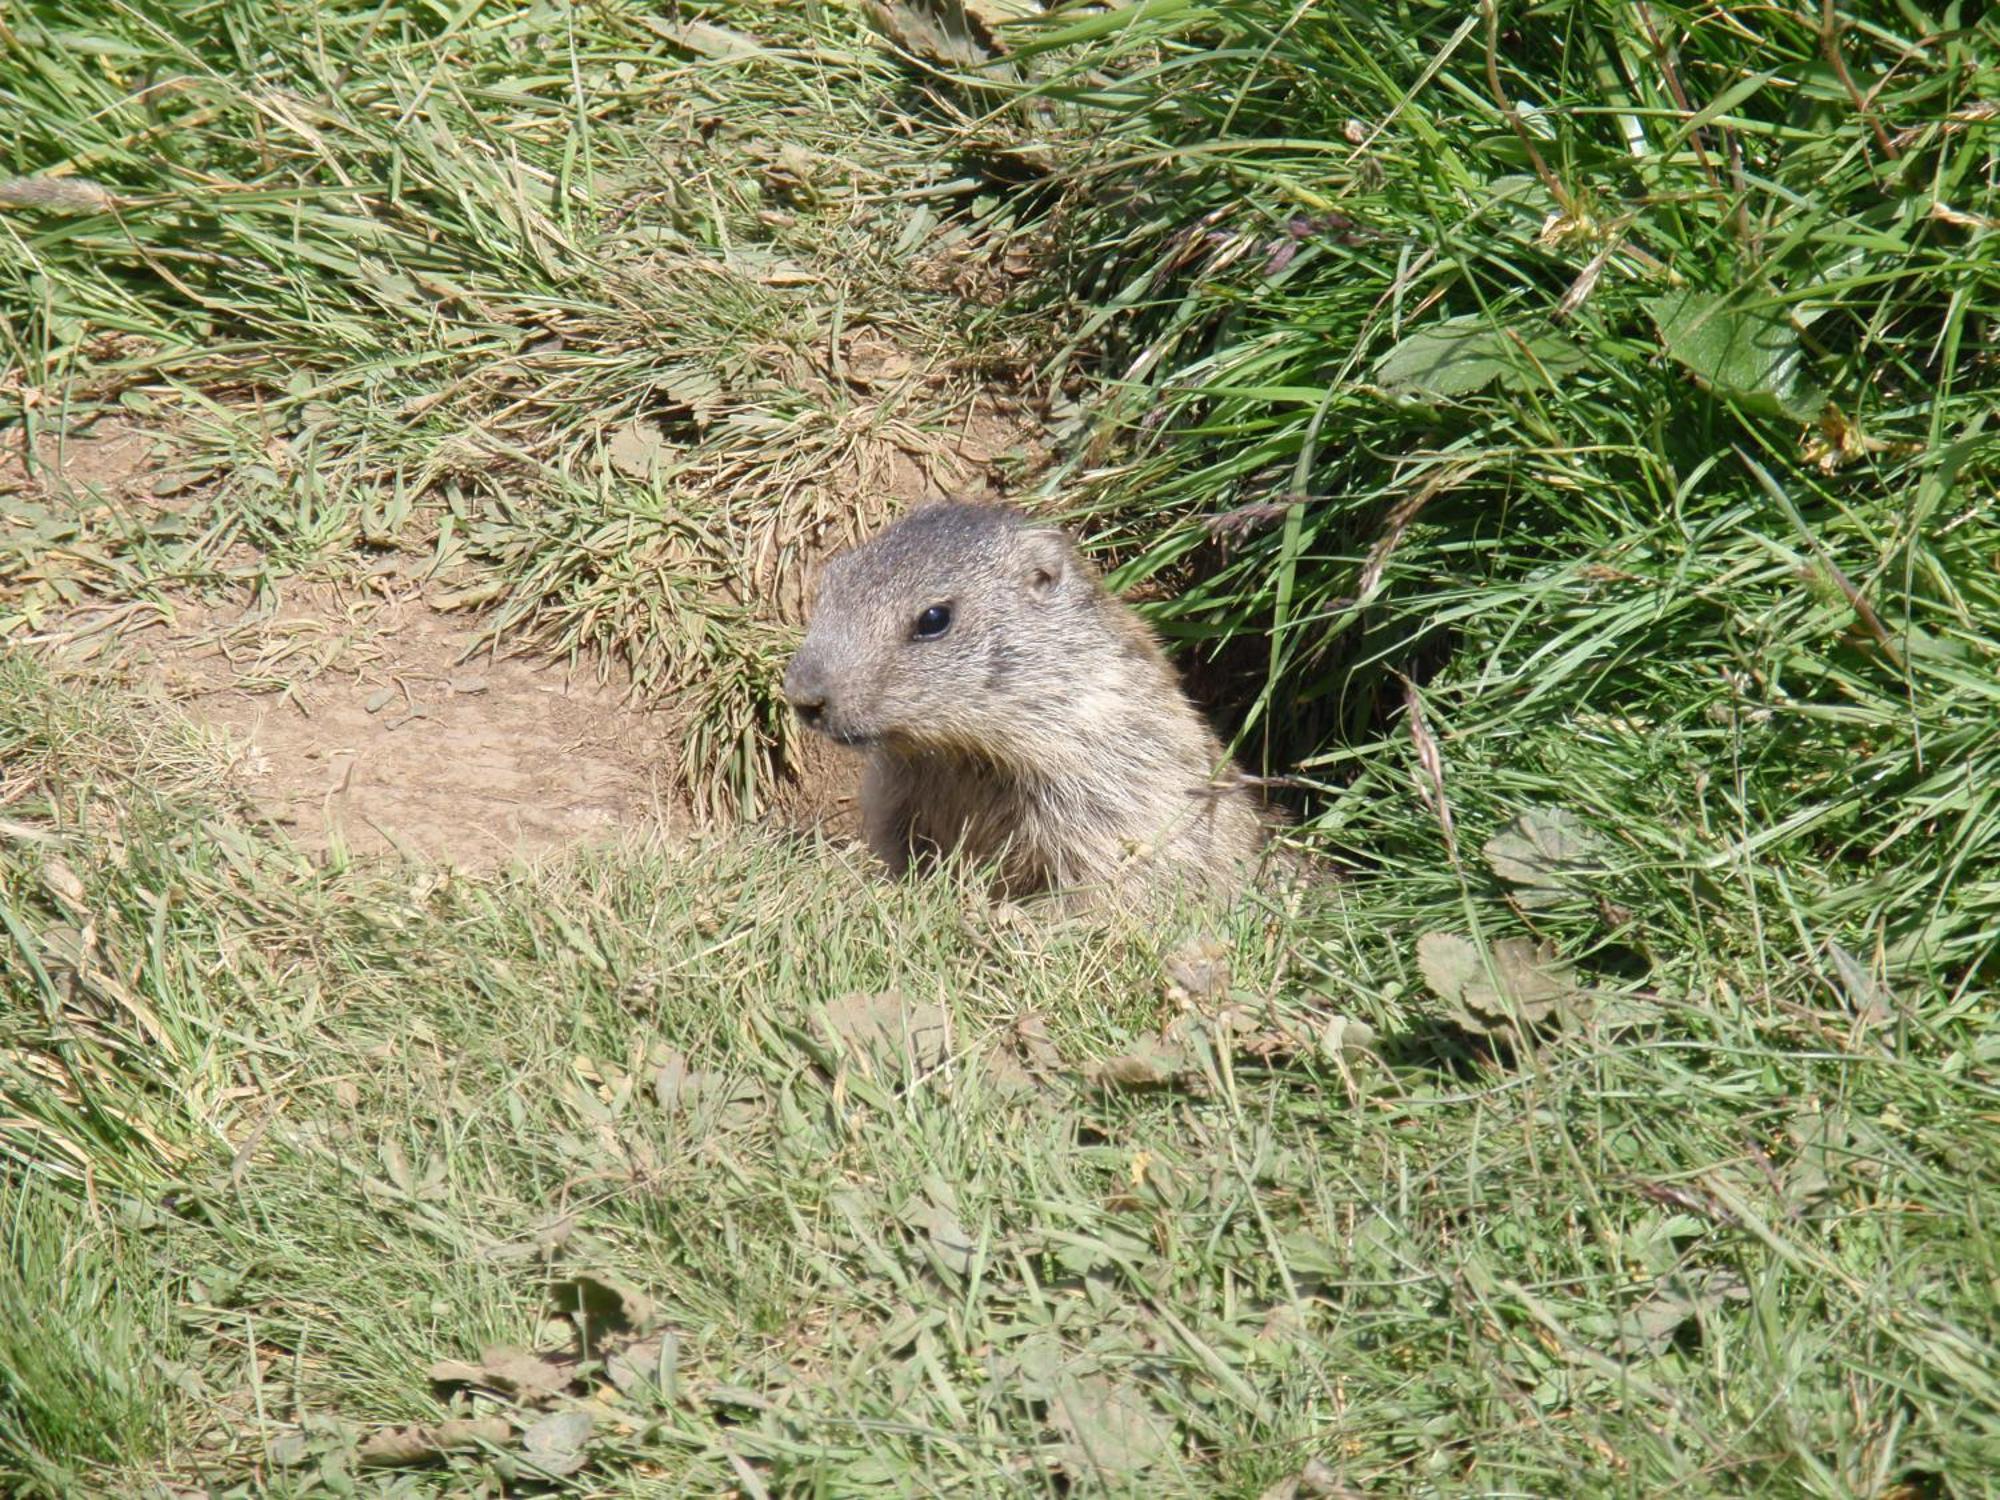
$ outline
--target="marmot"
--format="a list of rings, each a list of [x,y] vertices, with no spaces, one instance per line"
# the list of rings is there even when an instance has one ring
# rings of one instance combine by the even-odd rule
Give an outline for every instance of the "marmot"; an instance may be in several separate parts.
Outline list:
[[[868,756],[860,798],[865,841],[895,874],[945,852],[994,869],[999,895],[1013,899],[1053,891],[1088,902],[1096,892],[1181,882],[1223,896],[1241,888],[1265,841],[1258,807],[1203,718],[1191,704],[1150,628],[1108,592],[1066,534],[1007,506],[942,503],[919,509],[825,565],[806,635],[784,678],[784,694],[805,725]]]

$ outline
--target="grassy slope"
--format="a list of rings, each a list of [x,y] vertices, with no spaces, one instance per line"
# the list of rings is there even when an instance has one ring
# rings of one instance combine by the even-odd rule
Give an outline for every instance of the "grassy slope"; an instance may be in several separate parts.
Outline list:
[[[919,129],[888,130],[902,85],[851,15],[813,26],[800,8],[756,9],[756,38],[632,3],[594,7],[584,19],[553,5],[486,5],[452,16],[427,5],[29,5],[10,24],[0,98],[18,121],[0,169],[95,180],[120,195],[115,212],[14,211],[0,223],[0,356],[19,372],[18,416],[36,434],[108,408],[176,434],[181,503],[165,514],[81,506],[0,538],[1,632],[19,634],[53,607],[187,586],[276,588],[300,570],[389,571],[488,610],[494,629],[537,628],[557,646],[624,657],[640,691],[681,690],[692,725],[682,783],[704,807],[735,812],[758,807],[786,732],[774,689],[785,643],[766,607],[806,556],[858,528],[851,497],[880,492],[885,451],[935,456],[961,418],[981,360],[1005,359],[1005,339],[966,340],[978,311],[926,283],[961,268],[965,234],[938,225],[977,185]],[[862,331],[903,347],[908,375],[871,386],[848,379],[847,342]]]
[[[1447,852],[1405,825],[1404,674],[1419,682],[1460,817],[1486,828],[1531,796],[1614,810],[1640,861],[1716,868],[1753,851],[1757,903],[1795,913],[1818,938],[1885,947],[1899,976],[1947,988],[1994,977],[2000,817],[1980,788],[2000,769],[2000,599],[1990,566],[2000,257],[1991,229],[2000,31],[1870,7],[1843,14],[1835,57],[1870,83],[1872,104],[1855,109],[1817,19],[1660,6],[1618,17],[1567,4],[1487,30],[1455,12],[1241,3],[1126,25],[1087,57],[1119,71],[1053,82],[1095,131],[1066,241],[1080,298],[1063,322],[1099,322],[1123,378],[1099,417],[1108,436],[1056,477],[1127,551],[1126,580],[1162,574],[1177,586],[1163,617],[1189,641],[1216,641],[1260,690],[1246,714],[1245,749],[1322,784],[1322,829],[1365,854]],[[1233,512],[1249,535],[1218,548],[1212,526]]]
[[[1992,1456],[1991,1239],[1980,1192],[2000,1168],[1978,1059],[1934,1048],[1929,1018],[1869,1030],[1824,991],[1741,992],[1742,968],[1710,959],[1704,997],[1635,1032],[1585,1025],[1515,1066],[1493,1066],[1397,1024],[1411,997],[1390,956],[1407,936],[1377,890],[1339,904],[1308,942],[1252,909],[1225,932],[1252,1034],[1199,1026],[1182,1042],[1183,1083],[1161,1092],[1104,1092],[1085,1075],[1175,1013],[1160,997],[1165,939],[993,926],[937,890],[877,891],[828,856],[735,842],[687,856],[634,849],[485,883],[310,872],[204,802],[177,742],[141,745],[115,702],[76,698],[15,666],[6,677],[7,751],[35,788],[12,809],[6,889],[41,971],[10,979],[8,1154],[45,1181],[94,1174],[82,1203],[44,1188],[15,1199],[0,1416],[15,1476],[94,1488],[97,1462],[241,1473],[287,1434],[307,1466],[259,1481],[276,1494],[337,1489],[372,1426],[436,1418],[426,1366],[498,1343],[564,1343],[541,1326],[549,1279],[589,1268],[647,1291],[678,1340],[676,1385],[601,1408],[590,1494],[712,1492],[750,1463],[771,1491],[1048,1493],[1069,1400],[1118,1437],[1113,1472],[1146,1459],[1163,1494],[1257,1494],[1316,1455],[1354,1480],[1447,1493],[1868,1493],[1883,1479],[1949,1475],[1969,1494]],[[949,1050],[909,1066],[840,1064],[813,1021],[821,1002],[892,987],[950,1013]],[[1337,1013],[1381,1029],[1387,1062],[1297,1045],[1268,1065],[1250,1043]],[[1026,1015],[1042,1016],[1063,1059],[1024,1097],[982,1057]],[[691,1092],[659,1084],[678,1052],[709,1079]]]
[[[1838,271],[1835,342],[1812,366],[1874,430],[1921,445],[1821,475],[1783,420],[1702,393],[1655,353],[1643,277],[1620,258],[1583,308],[1585,375],[1415,406],[1367,391],[1374,355],[1448,311],[1535,329],[1595,248],[1549,250],[1492,186],[1528,166],[1490,102],[1477,33],[1429,70],[1460,14],[1216,7],[1234,34],[1111,33],[1092,62],[1118,61],[1056,231],[1072,328],[1103,307],[1116,370],[1143,350],[1167,419],[1078,453],[1077,494],[1136,565],[1191,585],[1164,617],[1191,634],[1247,628],[1327,788],[1321,831],[1373,869],[1304,913],[1239,912],[1227,934],[1246,1022],[1175,1035],[1164,1090],[1103,1090],[1087,1074],[1178,1013],[1161,988],[1169,936],[1027,931],[931,890],[873,888],[828,853],[736,839],[692,855],[633,848],[485,881],[308,866],[235,816],[201,743],[142,706],[1,664],[0,1139],[11,1190],[0,1238],[0,1486],[72,1494],[201,1471],[250,1493],[457,1493],[518,1463],[519,1438],[406,1477],[356,1471],[369,1432],[442,1414],[425,1367],[499,1342],[540,1346],[551,1277],[614,1272],[655,1298],[673,1357],[598,1413],[583,1493],[1051,1493],[1085,1439],[1118,1489],[1257,1495],[1312,1461],[1385,1494],[1984,1494],[2000,1466],[1991,939],[1991,585],[1977,513],[1925,486],[1984,480],[1986,245],[1846,224],[1874,173],[1860,120],[1817,78],[1736,101],[1752,168],[1817,208],[1756,246],[1863,243],[1884,260]],[[66,129],[16,145],[23,166],[61,157],[159,205],[127,220],[156,264],[98,220],[42,220],[10,242],[7,332],[46,390],[177,402],[259,389],[301,461],[238,471],[180,533],[136,535],[97,515],[67,585],[121,598],[171,577],[217,582],[250,539],[259,576],[334,564],[392,520],[415,556],[665,672],[715,636],[644,612],[704,551],[683,527],[806,526],[833,486],[784,509],[791,453],[824,468],[837,396],[796,377],[842,297],[689,268],[754,239],[918,341],[944,339],[955,313],[911,288],[893,246],[908,206],[835,190],[801,212],[771,137],[802,132],[891,191],[957,172],[919,122],[877,131],[894,95],[847,21],[762,20],[795,54],[670,71],[683,51],[616,6],[560,32],[548,12],[206,9],[184,28],[107,7],[90,25],[130,50],[13,49],[4,83]],[[1555,171],[1648,213],[1640,241],[1708,287],[1753,282],[1733,216],[1678,145],[1635,168],[1604,147],[1595,89],[1667,130],[1664,74],[1579,7],[1569,48],[1497,38],[1510,92],[1548,108]],[[1519,1057],[1442,1026],[1414,958],[1420,934],[1548,937],[1607,998]],[[604,477],[585,452],[667,363],[723,378],[723,431],[657,490]],[[1989,75],[1977,36],[1943,69],[1906,68],[1895,129],[1929,124],[1939,198],[1986,212],[1978,132],[1947,129]],[[1609,837],[1548,905],[1521,907],[1479,846],[1530,803],[1573,808]],[[843,1065],[813,1020],[824,1001],[893,986],[952,1015],[948,1055]],[[1850,639],[1852,610],[1750,468],[1701,461],[1742,444],[1905,642],[1900,675]],[[1202,516],[1295,487],[1322,497],[1223,563],[1190,552]],[[1417,676],[1455,821],[1447,844],[1409,733],[1378,693],[1387,668]],[[1333,200],[1382,242],[1311,233],[1289,266],[1265,270],[1301,191]],[[1057,1048],[1032,1092],[982,1053],[1042,1016]],[[1212,208],[1222,266],[1152,270]],[[452,445],[471,426],[523,452],[504,487]],[[214,407],[215,455],[267,452],[269,433]],[[140,120],[123,101],[146,70],[195,78]],[[1747,65],[1725,42],[1686,69],[1715,96]],[[755,744],[756,669],[715,743]],[[1452,480],[1402,523],[1383,514],[1441,472]],[[1373,1027],[1375,1054],[1343,1051],[1330,1017]],[[59,546],[0,576],[22,599]],[[1756,31],[1808,67],[1813,33]],[[1336,135],[1395,115],[1366,153]],[[1380,588],[1354,588],[1385,534]]]

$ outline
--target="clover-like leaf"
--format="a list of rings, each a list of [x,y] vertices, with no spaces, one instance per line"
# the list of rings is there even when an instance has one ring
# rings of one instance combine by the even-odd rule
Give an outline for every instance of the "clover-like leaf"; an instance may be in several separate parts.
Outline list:
[[[1801,341],[1790,323],[1776,310],[1746,307],[1723,297],[1687,288],[1648,301],[1645,305],[1658,330],[1667,353],[1718,394],[1760,414],[1810,422],[1817,414],[1824,400],[1807,378]]]
[[[1471,940],[1455,933],[1433,932],[1422,935],[1418,943],[1418,964],[1427,984],[1452,1010],[1453,1019],[1467,1030],[1483,1034],[1531,1027],[1570,1016],[1582,994],[1567,967],[1556,959],[1552,945],[1518,937],[1498,939],[1484,955]]]
[[[1602,872],[1607,843],[1575,814],[1559,807],[1528,808],[1484,844],[1483,851],[1496,876],[1518,888],[1512,893],[1523,906],[1534,908],[1550,905],[1576,893],[1591,876]]]
[[[1497,327],[1485,316],[1469,315],[1424,325],[1408,335],[1377,362],[1374,378],[1384,387],[1432,397],[1449,398],[1472,394],[1497,381],[1514,390],[1547,385],[1587,367],[1588,359],[1576,345],[1548,331],[1527,332]]]

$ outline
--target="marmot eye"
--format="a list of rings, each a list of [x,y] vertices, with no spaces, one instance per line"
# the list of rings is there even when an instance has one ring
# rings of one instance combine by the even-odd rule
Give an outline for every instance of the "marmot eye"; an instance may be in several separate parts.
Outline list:
[[[912,627],[913,639],[934,639],[944,634],[951,624],[952,612],[949,604],[933,604],[920,613]]]

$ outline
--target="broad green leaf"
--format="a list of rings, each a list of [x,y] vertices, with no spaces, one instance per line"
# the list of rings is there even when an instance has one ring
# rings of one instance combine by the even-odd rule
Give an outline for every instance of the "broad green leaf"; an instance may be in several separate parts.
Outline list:
[[[1756,413],[1805,421],[1816,417],[1823,400],[1805,372],[1803,351],[1795,331],[1778,312],[1731,307],[1725,298],[1686,288],[1645,302],[1668,353],[1718,394]]]
[[[1496,328],[1485,317],[1464,316],[1425,326],[1410,334],[1378,362],[1374,375],[1383,386],[1444,398],[1473,394],[1496,381],[1517,390],[1547,384],[1585,368],[1586,358],[1576,346],[1546,331],[1524,334],[1514,329]]]

